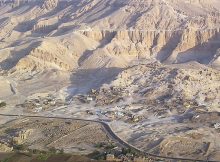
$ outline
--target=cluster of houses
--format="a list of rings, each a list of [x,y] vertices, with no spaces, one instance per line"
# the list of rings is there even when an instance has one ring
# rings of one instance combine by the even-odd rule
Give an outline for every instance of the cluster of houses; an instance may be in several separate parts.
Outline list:
[[[117,103],[124,100],[125,97],[130,95],[130,93],[124,89],[119,87],[112,87],[108,88],[103,88],[98,91],[94,90],[91,90],[91,91],[88,96],[89,97],[96,101],[96,106],[103,106],[112,104]]]
[[[57,98],[51,95],[49,95],[45,97],[38,96],[37,98],[31,99],[26,100],[23,104],[17,105],[18,106],[22,106],[20,107],[25,108],[25,110],[33,112],[40,112],[48,109],[52,107],[55,108],[53,107],[58,107],[66,105],[66,102],[61,99],[57,99]]]
[[[128,111],[112,110],[106,110],[104,111],[100,110],[96,110],[95,112],[91,110],[86,110],[86,113],[89,115],[96,115],[100,117],[102,119],[115,120],[119,120],[119,119],[129,123],[133,123],[138,122],[141,120],[142,120],[143,117],[138,115],[134,115],[134,114]]]

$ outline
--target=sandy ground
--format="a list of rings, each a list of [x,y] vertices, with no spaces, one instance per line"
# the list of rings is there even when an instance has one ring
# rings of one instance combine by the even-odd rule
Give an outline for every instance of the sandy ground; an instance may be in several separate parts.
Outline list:
[[[108,121],[112,129],[120,137],[129,143],[142,150],[166,156],[194,158],[204,159],[208,157],[211,160],[219,160],[217,154],[220,150],[219,141],[219,130],[215,129],[214,125],[219,122],[219,109],[217,104],[215,107],[209,104],[212,99],[205,101],[205,94],[208,88],[212,91],[212,95],[219,95],[215,89],[218,88],[218,71],[202,66],[193,63],[189,65],[179,65],[177,70],[177,65],[169,66],[163,66],[152,63],[145,65],[135,65],[121,72],[115,77],[111,83],[103,85],[93,100],[86,103],[82,103],[77,95],[72,98],[68,102],[61,100],[64,104],[59,105],[50,105],[44,110],[36,112],[37,104],[43,104],[36,101],[40,95],[40,100],[44,101],[52,91],[47,92],[45,88],[36,88],[36,92],[31,89],[33,93],[27,93],[27,100],[34,103],[37,102],[33,109],[28,109],[28,106],[14,106],[10,105],[2,109],[2,113],[17,114],[29,114],[49,116],[70,117]],[[103,141],[108,141],[104,134],[101,130],[100,126],[89,123],[80,123],[74,124],[70,127],[62,121],[26,121],[18,120],[7,123],[11,118],[1,118],[1,124],[6,123],[3,127],[21,127],[30,128],[39,127],[39,131],[35,131],[35,136],[31,139],[36,141],[27,141],[31,148],[45,148],[46,146],[64,148],[67,152],[85,152],[87,153],[93,149],[92,145],[103,138]],[[88,74],[81,73],[80,75],[73,75],[74,78],[71,87],[78,91],[83,90],[81,86],[87,83],[88,89],[95,85],[91,82],[100,79],[93,76],[84,77]],[[190,94],[187,90],[188,95],[198,95],[199,98],[198,103],[191,103],[191,101],[185,98],[177,98],[175,94],[182,94],[186,89],[191,90],[194,85],[194,90]],[[165,84],[169,84],[174,82],[176,84],[172,90],[173,96],[164,102],[160,97],[162,91],[167,91]],[[160,88],[149,91],[142,89],[147,83],[149,89],[163,82],[164,75],[168,75],[168,80]],[[34,87],[40,84],[36,78],[27,82]],[[183,78],[189,75],[191,82],[185,81],[178,78]],[[64,94],[57,92],[54,95],[55,100]],[[206,80],[202,80],[206,75],[211,73],[212,79],[208,78]],[[204,87],[195,86],[195,82],[204,83]],[[123,101],[117,103],[117,97],[122,97]],[[42,75],[39,79],[45,80],[46,76]],[[51,138],[50,134],[56,133],[55,137]],[[58,130],[63,124],[64,130]],[[146,74],[140,78],[140,73]],[[89,96],[85,95],[85,102]],[[209,87],[209,82],[214,84]],[[202,93],[196,93],[197,89]],[[217,97],[214,101],[218,103]],[[154,103],[155,98],[159,98]],[[41,133],[46,131],[46,135]],[[83,151],[79,148],[85,148]],[[96,76],[103,75],[101,73]],[[28,88],[24,91],[28,92]],[[200,96],[204,93],[204,97]],[[105,105],[101,103],[105,101]],[[203,71],[200,76],[200,71]],[[66,135],[65,130],[68,130]],[[173,74],[175,69],[175,76]],[[93,132],[94,136],[90,134]],[[178,150],[172,148],[178,148]]]
[[[0,100],[6,102],[8,106],[0,108],[1,113],[12,114],[29,114],[68,117],[74,117],[86,119],[98,119],[108,121],[115,132],[122,138],[133,145],[146,151],[168,156],[174,156],[204,158],[208,157],[215,160],[219,160],[219,130],[214,128],[215,124],[219,123],[220,84],[219,65],[219,31],[220,23],[219,14],[220,2],[216,0],[204,1],[191,1],[187,3],[183,0],[167,0],[157,1],[153,0],[121,1],[116,0],[70,1],[49,1],[38,3],[32,1],[20,5],[15,2],[1,3],[0,8]],[[48,146],[63,148],[69,152],[80,151],[79,147],[84,148],[82,152],[87,152],[93,149],[91,145],[100,140],[108,140],[100,126],[89,123],[73,123],[69,125],[62,121],[34,121],[30,120],[24,122],[20,119],[1,117],[0,122],[3,134],[6,127],[14,128],[37,128],[34,138],[26,141],[33,148],[44,148]],[[91,89],[97,89],[97,94],[88,95]]]
[[[101,125],[95,123],[79,121],[69,120],[49,119],[33,118],[35,119],[29,118],[20,118],[22,119],[17,119],[6,124],[2,127],[0,131],[1,137],[1,141],[6,141],[15,136],[16,132],[23,130],[31,130],[31,134],[30,134],[22,141],[26,146],[31,149],[44,150],[51,148],[63,149],[66,153],[88,154],[96,150],[95,145],[101,142],[105,143],[109,143],[111,140],[107,136],[104,131]]]

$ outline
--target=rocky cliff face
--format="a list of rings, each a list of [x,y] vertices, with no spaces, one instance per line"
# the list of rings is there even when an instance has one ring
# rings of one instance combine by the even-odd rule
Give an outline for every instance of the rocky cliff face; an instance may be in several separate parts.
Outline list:
[[[220,47],[220,36],[219,29],[202,30],[184,29],[186,30],[168,31],[148,31],[132,30],[110,31],[95,32],[91,31],[83,32],[83,34],[90,38],[100,42],[103,41],[104,43],[101,48],[109,52],[108,53],[118,57],[123,56],[127,56],[133,59],[144,58],[154,58],[162,62],[171,63],[182,63],[190,61],[197,61],[201,63],[208,64],[213,60],[217,51]]]
[[[0,11],[0,27],[1,47],[5,49],[0,51],[0,68],[6,70],[14,68],[21,69],[25,68],[30,70],[37,69],[42,69],[52,67],[64,70],[72,70],[77,67],[89,68],[112,67],[125,67],[129,66],[131,62],[141,59],[155,59],[164,63],[182,63],[191,61],[195,61],[208,65],[219,66],[219,56],[216,54],[220,46],[219,40],[220,18],[219,10],[220,6],[219,1],[215,0],[206,1],[204,0],[190,0],[186,1],[182,0],[130,0],[126,1],[118,0],[95,0],[91,1],[71,0],[64,1],[58,0],[34,1],[22,0],[17,0],[9,1],[1,0]],[[40,43],[49,41],[42,51],[41,45],[32,47],[27,50],[21,48],[27,47],[29,43],[34,43],[37,39]],[[69,39],[68,35],[77,36],[73,39],[62,43],[63,39]],[[75,54],[65,54],[65,50],[70,51]],[[58,53],[61,45],[64,50]],[[54,47],[55,52],[51,51],[49,47]],[[62,57],[69,57],[68,61]],[[58,41],[60,43],[54,43],[54,40]],[[5,68],[7,64],[11,65]],[[81,46],[89,47],[88,49]],[[12,10],[12,5],[15,6]],[[73,62],[72,66],[70,62]]]
[[[42,5],[42,8],[48,10],[52,10],[56,8],[58,4],[59,0],[45,0]]]
[[[19,70],[40,70],[50,68],[57,68],[61,70],[69,70],[73,68],[72,66],[75,65],[69,61],[68,61],[72,56],[67,54],[67,49],[59,45],[52,44],[44,42],[37,46],[39,47],[33,49],[27,56],[19,60],[19,61],[16,66],[16,69]],[[49,48],[45,48],[46,45]],[[56,52],[52,51],[55,50]]]
[[[86,30],[77,31],[72,35],[77,35],[78,37],[72,41],[67,43],[63,43],[59,39],[55,41],[52,39],[42,40],[42,43],[28,52],[25,57],[17,61],[19,62],[13,66],[20,70],[24,69],[28,70],[50,68],[56,68],[69,71],[81,66],[85,68],[116,67],[124,68],[129,66],[131,62],[144,59],[155,59],[163,63],[185,63],[191,61],[196,61],[203,64],[209,65],[218,66],[218,51],[220,47],[220,36],[219,29],[200,30],[184,29],[186,30],[168,31],[151,31],[129,30],[105,30],[101,31],[97,30],[84,31]],[[78,41],[77,39],[83,40],[83,42]],[[76,50],[77,47],[78,49],[85,48],[81,50]],[[89,45],[90,49],[86,49]]]

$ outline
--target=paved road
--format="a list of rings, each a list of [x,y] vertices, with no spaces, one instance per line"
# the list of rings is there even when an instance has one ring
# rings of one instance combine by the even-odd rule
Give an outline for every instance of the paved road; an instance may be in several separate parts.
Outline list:
[[[107,135],[113,140],[121,146],[125,148],[129,148],[148,157],[161,159],[162,160],[168,160],[177,161],[179,160],[197,162],[220,162],[220,161],[213,161],[197,159],[184,158],[180,158],[170,157],[162,156],[154,154],[147,152],[144,151],[128,143],[115,134],[113,130],[111,128],[107,122],[99,120],[93,120],[77,118],[69,117],[48,116],[32,115],[24,115],[4,114],[0,114],[0,116],[15,117],[24,117],[37,118],[54,119],[75,120],[82,121],[93,122],[101,124],[104,128],[106,132]]]

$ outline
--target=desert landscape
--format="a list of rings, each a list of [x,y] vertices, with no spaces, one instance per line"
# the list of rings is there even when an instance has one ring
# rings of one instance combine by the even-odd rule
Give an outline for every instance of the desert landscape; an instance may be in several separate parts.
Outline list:
[[[69,160],[80,157],[86,161],[92,160],[125,161],[220,161],[220,1],[215,0],[95,0],[0,0],[0,160],[4,161],[6,155],[24,157],[13,153],[31,153],[35,162],[38,154],[48,155],[48,160],[59,158]],[[27,162],[32,159],[28,157]]]

